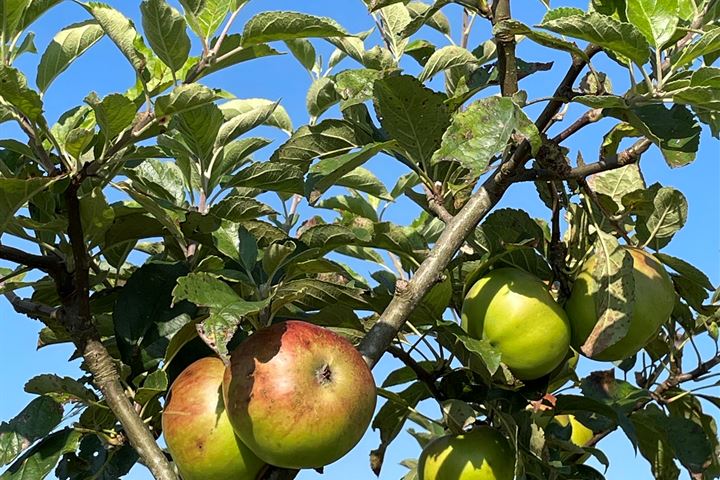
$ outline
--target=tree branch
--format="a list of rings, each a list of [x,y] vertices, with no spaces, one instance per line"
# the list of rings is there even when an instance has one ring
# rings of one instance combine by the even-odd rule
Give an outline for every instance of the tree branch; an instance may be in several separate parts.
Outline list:
[[[499,73],[501,92],[503,96],[511,96],[518,92],[518,81],[517,62],[515,50],[516,44],[514,33],[502,33],[495,36],[498,52],[498,60],[497,64]],[[495,0],[492,5],[493,13],[493,26],[501,22],[511,18],[510,0]]]
[[[89,259],[80,214],[80,202],[77,194],[83,179],[78,175],[64,193],[68,210],[68,233],[73,255],[75,269],[70,280],[57,285],[63,305],[62,319],[93,377],[93,383],[102,393],[108,405],[120,422],[131,444],[156,480],[177,480],[176,474],[149,430],[125,394],[119,375],[112,358],[102,342],[92,320],[89,298]]]
[[[642,138],[636,142],[630,147],[615,155],[597,162],[572,168],[568,173],[564,175],[552,170],[546,169],[528,169],[518,172],[513,178],[513,182],[520,182],[542,180],[573,180],[582,179],[588,176],[606,171],[616,169],[637,162],[643,153],[647,151],[652,144],[650,140],[646,138]]]
[[[551,140],[554,142],[559,144],[589,124],[599,121],[602,117],[602,109],[591,109],[587,111],[572,124]]]
[[[41,320],[54,317],[58,314],[58,309],[22,298],[11,292],[6,292],[5,296],[8,300],[13,308],[17,313],[22,314],[34,319]]]
[[[40,270],[52,276],[64,270],[64,266],[62,260],[58,257],[46,255],[37,255],[29,253],[19,249],[3,245],[0,245],[0,259]]]
[[[392,345],[387,348],[387,352],[402,362],[414,372],[418,379],[425,384],[433,397],[439,401],[445,400],[445,396],[442,392],[438,390],[435,377],[416,362],[414,358],[407,352],[398,347]]]
[[[449,222],[429,254],[404,289],[397,291],[394,297],[377,322],[366,335],[358,348],[371,368],[375,365],[403,326],[413,310],[420,302],[426,293],[440,280],[443,271],[467,237],[490,210],[500,199],[509,186],[516,169],[523,166],[530,158],[530,142],[524,141],[517,149],[510,159],[499,166],[491,176],[483,183],[457,215]],[[566,75],[553,96],[562,97],[569,91],[586,64],[585,60],[576,56]],[[544,132],[564,102],[558,100],[549,102],[536,122],[538,129]],[[587,57],[592,57],[600,49],[591,45],[586,50]]]

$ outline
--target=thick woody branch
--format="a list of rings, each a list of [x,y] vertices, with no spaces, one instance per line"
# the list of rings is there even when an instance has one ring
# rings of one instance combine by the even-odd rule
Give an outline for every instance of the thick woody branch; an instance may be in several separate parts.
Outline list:
[[[156,480],[177,480],[176,474],[149,430],[125,394],[119,375],[112,358],[102,342],[92,320],[89,297],[89,258],[80,215],[80,202],[77,194],[82,180],[76,177],[67,190],[65,196],[68,213],[68,233],[73,255],[75,270],[70,281],[63,284],[58,284],[58,289],[63,305],[63,321],[93,377],[93,383],[102,393],[108,405],[120,422],[131,444]]]
[[[386,350],[424,296],[440,279],[444,270],[470,233],[500,199],[507,189],[516,170],[524,165],[530,157],[530,145],[525,140],[510,158],[498,167],[494,173],[483,183],[457,215],[448,222],[443,232],[428,256],[405,287],[396,292],[395,296],[383,313],[378,321],[363,339],[359,348],[369,366],[374,366]],[[572,86],[586,64],[584,59],[576,57],[554,96],[559,97],[572,90]],[[538,129],[543,132],[550,124],[554,116],[562,105],[563,101],[551,101],[545,108],[536,122]],[[590,45],[585,53],[590,57],[600,50]]]
[[[40,270],[51,275],[56,274],[64,269],[63,262],[58,257],[32,254],[19,249],[3,245],[0,245],[0,259]]]
[[[54,308],[22,298],[12,292],[8,292],[4,294],[13,308],[18,313],[34,319],[42,320],[56,316],[58,312],[58,310]]]

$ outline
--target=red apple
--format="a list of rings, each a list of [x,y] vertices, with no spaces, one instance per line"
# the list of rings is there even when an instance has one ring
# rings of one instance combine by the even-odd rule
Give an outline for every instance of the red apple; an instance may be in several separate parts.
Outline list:
[[[265,464],[235,435],[224,407],[221,391],[225,365],[219,358],[207,357],[196,361],[183,371],[173,383],[162,417],[163,432],[168,448],[184,480],[231,479],[255,479]]]
[[[342,457],[354,447],[367,429],[375,409],[376,389],[370,370],[359,353],[350,342],[329,330],[302,321],[286,321],[258,331],[240,344],[232,353],[230,364],[225,373],[224,392],[230,420],[238,436],[263,460],[273,465],[288,468],[318,468],[333,462]]]

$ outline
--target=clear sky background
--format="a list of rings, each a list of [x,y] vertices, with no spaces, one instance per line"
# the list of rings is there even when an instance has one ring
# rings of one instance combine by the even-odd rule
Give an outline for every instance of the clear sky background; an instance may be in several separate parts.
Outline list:
[[[687,224],[664,251],[687,260],[707,273],[715,286],[720,282],[720,145],[704,127],[697,161],[688,166],[671,171],[654,147],[643,157],[642,166],[648,186],[656,181],[680,189],[686,196],[690,206]],[[3,332],[0,336],[0,370],[5,390],[0,401],[0,419],[7,420],[19,412],[33,397],[23,391],[24,382],[36,375],[49,372],[76,377],[80,374],[77,361],[67,362],[73,350],[68,346],[52,346],[36,351],[37,336],[42,324],[16,314],[4,300],[0,300],[0,320]],[[297,127],[308,121],[304,97],[311,81],[309,75],[289,54],[283,57],[269,57],[236,66],[204,79],[210,86],[223,88],[242,98],[259,97],[282,101]],[[108,38],[104,38],[54,82],[45,97],[46,114],[52,123],[66,110],[81,103],[92,90],[101,95],[125,90],[134,83],[133,72]],[[310,2],[283,0],[252,0],[235,23],[234,31],[238,31],[246,20],[261,10],[296,10],[332,17],[353,33],[363,31],[374,26],[361,0],[317,0]],[[569,55],[538,47],[530,42],[520,42],[518,56],[527,61],[555,61],[553,68],[521,81],[521,88],[527,90],[530,99],[550,95],[569,65]],[[652,478],[647,461],[636,455],[624,434],[615,432],[599,444],[612,461],[606,477],[611,480],[627,479],[644,480]],[[379,444],[379,433],[369,430],[359,445],[347,456],[326,468],[324,477],[308,470],[299,479],[374,479],[368,465],[368,453]],[[34,24],[38,49],[42,52],[56,32],[70,23],[87,19],[87,13],[76,4],[66,2]],[[388,450],[380,479],[401,479],[406,469],[398,464],[402,459],[418,457],[420,447],[404,432]],[[604,120],[583,130],[565,144],[572,149],[571,159],[581,150],[586,161],[596,159],[599,143],[614,121]],[[533,216],[549,219],[549,212],[537,198],[532,184],[514,185],[499,206],[524,208]],[[398,176],[406,172],[406,167],[387,157],[379,156],[367,165],[391,188]],[[544,8],[540,0],[515,0],[513,4],[513,15],[528,24],[537,24],[543,16]],[[597,68],[610,74],[617,92],[624,92],[628,85],[627,75],[602,53],[593,61]],[[409,201],[401,201],[387,209],[386,219],[403,224],[418,213]],[[140,24],[138,2],[113,0],[108,2]],[[33,82],[39,55],[26,55],[15,63]],[[470,43],[470,49],[488,38],[490,30],[485,20],[478,19]],[[378,384],[399,364],[386,357],[374,370]],[[555,133],[583,113],[585,107],[574,105],[568,111],[565,121],[554,127]],[[461,10],[452,6],[444,10],[454,24],[453,36],[457,42]],[[447,39],[425,27],[416,37],[427,38],[437,45],[446,45]],[[608,365],[582,359],[578,368],[583,375],[592,370],[607,369]],[[0,124],[0,138],[23,138],[10,123]],[[138,465],[125,479],[145,480],[153,478],[145,468]],[[315,41],[316,47],[326,60],[332,50],[324,41]],[[576,1],[553,1],[553,5],[586,7],[586,0]],[[420,407],[427,414],[437,417],[438,413],[430,401]],[[402,65],[411,73],[420,69],[413,60],[407,58]],[[360,67],[351,60],[345,60],[335,71]],[[282,141],[282,135],[268,129],[263,135]],[[533,119],[544,105],[537,105],[527,110]],[[709,342],[700,346],[707,358],[712,354]],[[718,410],[706,404],[706,411],[720,419]],[[443,86],[439,76],[430,85],[437,89]],[[367,266],[353,264],[359,271],[368,272]],[[370,41],[378,43],[378,34],[374,33]],[[326,116],[338,116],[334,108]]]

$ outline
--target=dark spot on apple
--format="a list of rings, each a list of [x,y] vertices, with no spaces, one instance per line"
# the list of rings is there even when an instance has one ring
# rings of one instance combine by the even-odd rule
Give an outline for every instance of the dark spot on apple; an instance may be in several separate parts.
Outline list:
[[[197,441],[196,444],[197,449],[201,451],[204,449],[204,443],[201,441]]]
[[[316,371],[316,377],[320,385],[326,385],[332,383],[332,371],[329,365],[325,364]]]

